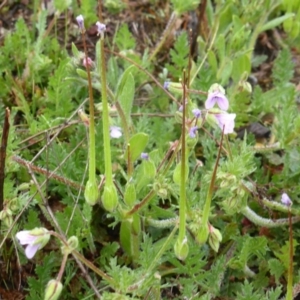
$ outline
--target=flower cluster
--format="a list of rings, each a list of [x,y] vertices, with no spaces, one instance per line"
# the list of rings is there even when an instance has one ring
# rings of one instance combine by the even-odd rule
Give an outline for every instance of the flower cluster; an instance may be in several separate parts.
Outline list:
[[[236,114],[232,114],[225,112],[228,110],[229,106],[229,102],[226,96],[225,95],[225,90],[218,84],[213,84],[209,90],[207,99],[205,103],[205,108],[209,110],[209,109],[213,108],[217,103],[218,107],[224,112],[214,114],[215,120],[217,124],[224,133],[225,134],[229,134],[234,132],[234,128],[235,124],[234,121],[236,117]]]

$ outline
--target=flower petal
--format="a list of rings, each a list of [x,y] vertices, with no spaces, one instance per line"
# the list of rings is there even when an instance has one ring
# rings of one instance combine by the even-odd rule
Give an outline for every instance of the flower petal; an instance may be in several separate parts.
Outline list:
[[[37,239],[37,237],[30,234],[30,231],[24,230],[25,231],[21,231],[16,234],[17,239],[18,239],[20,244],[22,245],[31,244]]]
[[[25,250],[25,254],[28,259],[34,258],[33,257],[38,250],[39,250],[40,244],[33,245],[29,244],[26,248]]]
[[[283,193],[282,196],[281,200],[282,204],[286,205],[287,206],[291,206],[292,202],[289,196],[285,193]]]
[[[189,135],[191,138],[195,138],[197,133],[198,127],[196,126],[192,126],[194,127],[191,127],[189,131]]]
[[[200,118],[201,116],[201,110],[200,110],[197,108],[196,108],[192,110],[192,112],[196,119]]]
[[[220,109],[227,111],[229,107],[229,103],[228,100],[224,94],[220,93],[218,93],[217,98],[217,103]]]
[[[224,94],[219,91],[216,91],[209,93],[208,97],[205,103],[206,110],[211,108],[217,103],[220,109],[227,111],[229,107],[229,103],[228,100]]]
[[[121,128],[116,126],[111,126],[110,129],[110,134],[111,138],[120,138],[122,135]]]
[[[215,105],[216,101],[215,96],[214,98],[213,93],[209,94],[207,99],[205,103],[205,107],[206,109],[210,109]]]
[[[220,127],[222,131],[224,126],[224,134],[234,133],[234,128],[235,124],[234,120],[236,116],[236,114],[230,114],[224,113],[222,114],[216,114],[215,116],[217,120],[219,127]]]

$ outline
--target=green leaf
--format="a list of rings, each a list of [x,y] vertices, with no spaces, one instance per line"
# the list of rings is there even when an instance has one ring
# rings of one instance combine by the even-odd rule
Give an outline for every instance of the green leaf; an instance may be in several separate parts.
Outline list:
[[[127,24],[124,23],[120,28],[117,33],[115,39],[115,41],[117,46],[120,50],[125,51],[123,50],[135,49],[136,45],[136,42],[134,38],[130,32]]]
[[[217,59],[215,53],[211,50],[209,50],[208,53],[208,61],[211,67],[216,74],[218,70],[218,66]]]
[[[264,32],[264,31],[272,29],[278,26],[284,22],[286,20],[295,16],[295,14],[293,13],[288,13],[280,17],[274,19],[268,22],[261,27],[259,33]]]
[[[120,83],[118,87],[117,96],[117,98],[123,111],[126,120],[127,126],[129,126],[131,122],[131,117],[130,117],[133,104],[135,89],[135,83],[134,78],[131,72],[129,71],[135,66],[131,66],[125,71],[123,75]]]
[[[238,82],[241,78],[244,73],[250,74],[251,70],[251,63],[248,55],[246,54],[245,54],[238,57],[233,60],[232,75],[233,80],[236,82]]]
[[[215,45],[219,59],[220,64],[222,64],[224,60],[226,51],[225,38],[226,37],[222,34],[220,34],[217,39]]]
[[[270,274],[275,276],[276,283],[277,283],[278,285],[280,278],[286,270],[282,263],[277,259],[273,258],[268,260],[268,265],[270,270]]]
[[[148,142],[149,138],[149,137],[147,134],[140,132],[131,137],[129,141],[130,149],[130,158],[131,162],[133,162],[140,157],[141,154],[144,150]],[[128,156],[128,149],[127,147],[124,157],[127,158]]]
[[[223,85],[227,83],[231,75],[233,67],[233,63],[231,59],[227,58],[225,58],[222,64],[219,69],[219,70],[217,74],[217,80],[220,81],[221,81],[221,85]]]

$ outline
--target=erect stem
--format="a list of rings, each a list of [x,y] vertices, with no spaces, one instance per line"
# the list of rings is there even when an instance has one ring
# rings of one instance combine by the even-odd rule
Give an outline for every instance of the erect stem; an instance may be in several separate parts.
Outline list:
[[[210,182],[209,190],[208,190],[206,199],[203,211],[203,217],[202,222],[204,225],[207,224],[209,216],[211,203],[212,196],[213,194],[214,186],[216,178],[217,170],[221,152],[223,139],[224,133],[224,128],[223,130],[220,144],[217,159],[214,168],[211,181]]]
[[[91,182],[95,182],[96,178],[95,172],[96,168],[95,157],[95,132],[94,111],[94,102],[91,77],[90,71],[90,67],[88,61],[88,55],[85,37],[85,32],[86,31],[82,30],[82,36],[85,55],[85,62],[87,73],[88,79],[89,101],[89,112],[90,116],[89,129],[89,179]]]
[[[179,240],[182,241],[184,240],[186,233],[186,109],[188,104],[186,104],[186,91],[185,86],[184,84],[183,95],[183,114],[182,121],[181,150],[181,178],[180,191],[179,212]],[[185,71],[184,73],[184,83],[185,81]]]
[[[111,154],[110,142],[109,129],[109,115],[107,95],[106,80],[106,67],[104,47],[104,35],[100,37],[100,51],[101,61],[99,61],[99,67],[101,74],[101,84],[102,90],[101,88],[102,98],[102,104],[103,112],[102,110],[103,132],[104,153],[105,167],[105,173],[106,183],[109,187],[113,185],[112,173]]]

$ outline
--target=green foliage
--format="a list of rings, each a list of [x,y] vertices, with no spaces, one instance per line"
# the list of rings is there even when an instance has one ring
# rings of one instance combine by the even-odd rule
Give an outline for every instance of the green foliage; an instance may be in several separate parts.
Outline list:
[[[37,278],[32,277],[28,278],[29,291],[29,295],[25,298],[28,300],[41,299],[43,298],[45,288],[48,282],[53,276],[53,272],[58,268],[60,263],[57,255],[55,252],[51,252],[51,253],[43,258],[43,260],[42,265],[37,265],[35,269],[35,272],[37,276]]]
[[[84,16],[85,20],[85,24],[86,28],[89,28],[92,24],[97,22],[98,21],[97,12],[97,0],[87,0],[82,3],[81,4],[80,11],[77,15],[81,14]]]
[[[174,45],[174,49],[171,49],[170,52],[171,60],[172,64],[167,64],[167,70],[168,68],[170,74],[177,80],[180,78],[182,78],[183,70],[187,68],[188,62],[189,49],[188,44],[188,36],[186,32],[182,32],[178,37]]]
[[[179,15],[188,11],[191,10],[195,9],[200,2],[199,0],[173,0],[171,1],[174,7],[174,11]]]
[[[288,216],[283,208],[279,212],[267,211],[262,203],[266,199],[277,201],[283,192],[287,192],[293,201],[292,215],[298,215],[300,168],[300,117],[295,99],[299,96],[294,83],[294,57],[288,46],[279,52],[273,64],[270,86],[248,86],[247,80],[251,72],[263,62],[268,64],[271,58],[257,53],[254,47],[259,33],[283,23],[286,32],[290,20],[296,23],[295,4],[291,9],[284,0],[281,9],[276,1],[207,1],[206,13],[208,33],[201,32],[197,39],[198,51],[195,55],[190,74],[193,81],[187,94],[185,129],[187,141],[186,183],[187,219],[185,226],[189,254],[185,262],[175,258],[174,249],[180,217],[179,196],[181,181],[180,163],[182,159],[182,113],[179,109],[182,90],[171,100],[165,90],[155,83],[155,78],[161,83],[168,78],[180,87],[184,69],[188,72],[189,52],[188,32],[176,33],[175,43],[170,49],[170,57],[164,56],[149,60],[152,48],[139,53],[145,46],[131,34],[131,26],[123,22],[112,39],[109,31],[105,39],[111,43],[114,50],[136,62],[137,66],[120,57],[105,52],[110,124],[122,126],[123,137],[111,140],[111,152],[113,179],[118,195],[118,209],[108,213],[102,203],[105,174],[101,99],[103,94],[99,70],[101,54],[98,41],[92,54],[92,44],[88,44],[89,55],[96,58],[91,70],[93,93],[96,105],[96,173],[100,196],[96,205],[92,207],[84,203],[83,190],[87,179],[89,111],[84,101],[88,96],[87,71],[82,64],[84,54],[80,43],[72,44],[72,58],[51,35],[46,37],[47,19],[46,11],[38,14],[35,34],[22,18],[16,22],[15,30],[5,36],[0,59],[0,94],[1,106],[11,106],[11,129],[8,144],[4,191],[4,208],[2,212],[10,222],[16,219],[18,230],[44,226],[68,238],[75,235],[80,243],[75,253],[86,268],[86,277],[78,276],[79,268],[71,254],[63,271],[64,299],[81,299],[94,296],[88,276],[104,299],[164,299],[171,289],[173,299],[278,299],[286,290],[280,285],[285,281],[290,262],[287,227],[265,233],[254,223],[249,226],[243,215],[245,208],[251,208],[256,217],[270,222]],[[205,108],[206,93],[214,82],[223,84],[229,102],[229,113],[236,113],[235,130],[258,121],[267,113],[274,114],[274,122],[268,125],[272,136],[262,141],[248,133],[243,140],[236,138],[234,133],[224,136],[214,180],[214,172],[221,139],[221,129],[206,122],[209,118],[216,121],[215,115],[224,112],[215,107],[212,111]],[[27,279],[28,299],[42,299],[47,281],[57,276],[62,259],[59,247],[44,258],[42,266],[35,260],[34,274]],[[214,252],[207,243],[197,245],[196,238],[204,225],[211,239],[214,227],[220,231],[220,252]],[[96,11],[97,1],[90,0],[81,2],[80,14],[84,15],[87,30],[98,19]],[[173,0],[173,17],[196,8],[200,1]],[[112,14],[127,9],[122,1],[105,1],[104,5]],[[298,273],[299,253],[296,242],[300,237],[299,231],[294,230],[294,273]],[[209,224],[203,224],[205,204],[210,197],[212,202],[208,210]],[[16,153],[31,163],[19,166],[13,157]],[[69,4],[55,1],[56,9],[63,12]],[[190,137],[188,133],[193,125],[198,127],[197,138]],[[87,120],[78,120],[77,115],[79,107],[86,116]],[[196,119],[191,110],[198,107],[202,116]],[[139,159],[142,152],[149,153],[149,159]],[[153,17],[143,12],[143,22]],[[21,190],[22,183],[28,184],[28,189]],[[160,4],[161,13],[165,16],[164,5]],[[273,143],[278,143],[276,152],[272,150]],[[21,263],[26,264],[25,256],[21,254]],[[266,152],[257,152],[258,145]],[[42,257],[46,248],[37,253]],[[155,0],[148,4],[153,9]],[[1,126],[4,114],[0,112]],[[54,174],[48,175],[59,166]],[[46,212],[53,211],[53,217]],[[41,186],[47,176],[46,184]]]
[[[104,2],[104,6],[110,13],[115,14],[119,13],[127,6],[120,0],[105,0]]]
[[[294,72],[293,67],[294,69],[294,64],[292,60],[291,52],[287,49],[282,49],[284,50],[280,51],[275,61],[274,66],[272,70],[272,73],[273,83],[275,87],[286,85],[293,77]]]
[[[115,37],[115,42],[117,46],[119,49],[124,51],[126,50],[135,49],[136,45],[136,42],[130,32],[127,24],[122,24]]]

